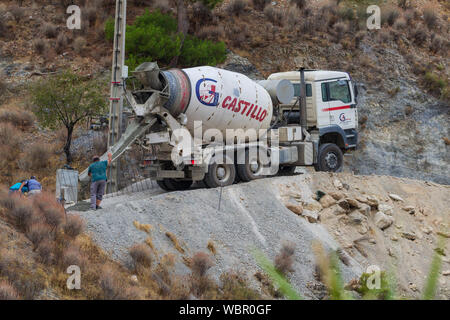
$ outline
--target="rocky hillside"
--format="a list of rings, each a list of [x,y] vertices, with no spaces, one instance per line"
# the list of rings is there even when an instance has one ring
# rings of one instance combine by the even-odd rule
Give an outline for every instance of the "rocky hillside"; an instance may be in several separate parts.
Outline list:
[[[440,249],[439,236],[449,237],[449,204],[450,189],[445,186],[420,181],[382,176],[358,176],[347,174],[304,173],[289,177],[269,178],[231,186],[223,189],[201,189],[161,194],[161,190],[157,186],[147,191],[105,199],[102,205],[104,210],[77,212],[83,207],[82,203],[70,210],[81,215],[87,222],[88,231],[92,238],[113,257],[128,266],[131,262],[127,249],[135,243],[147,243],[157,258],[170,253],[175,256],[174,265],[177,275],[190,273],[187,261],[193,253],[201,251],[209,253],[214,262],[210,275],[217,280],[224,271],[237,272],[250,280],[251,286],[264,291],[264,286],[259,276],[261,272],[252,253],[255,248],[259,249],[271,259],[276,261],[277,256],[287,242],[292,244],[293,255],[289,279],[304,297],[310,299],[321,299],[327,296],[327,291],[317,274],[317,257],[313,248],[315,243],[321,243],[326,250],[339,252],[341,270],[345,283],[357,286],[359,277],[370,266],[375,266],[393,276],[397,284],[397,296],[417,298],[421,296],[435,250]],[[443,262],[439,278],[438,299],[450,299],[450,264],[448,248],[442,250]],[[324,195],[317,201],[317,191]]]

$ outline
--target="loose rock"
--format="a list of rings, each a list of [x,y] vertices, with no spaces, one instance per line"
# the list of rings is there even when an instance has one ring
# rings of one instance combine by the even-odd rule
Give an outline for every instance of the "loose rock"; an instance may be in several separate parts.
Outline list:
[[[369,216],[371,211],[371,207],[368,205],[364,203],[360,205],[360,207],[359,211],[366,216]]]
[[[360,208],[360,205],[358,201],[354,199],[350,198],[346,198],[347,201],[351,208]]]
[[[355,224],[359,224],[363,222],[366,218],[365,216],[360,213],[361,212],[354,210],[356,211],[351,212],[348,216],[350,218],[351,222]]]
[[[378,199],[376,197],[372,196],[368,196],[367,199],[367,204],[368,204],[372,207],[373,207],[377,208],[379,203]]]
[[[337,201],[342,199],[342,197],[343,199],[345,195],[341,192],[333,192],[328,194],[335,199]]]
[[[287,208],[297,215],[301,215],[303,213],[303,209],[302,205],[299,204],[295,205],[297,204],[288,203],[287,205],[286,203],[286,208]]]
[[[393,207],[386,204],[379,204],[378,206],[378,210],[388,215],[392,216],[393,214]]]
[[[337,202],[337,203],[340,207],[347,211],[350,210],[350,205],[347,200],[348,199],[342,199]]]
[[[402,231],[402,237],[407,239],[413,241],[417,238],[416,234],[413,232],[404,231],[403,233]]]
[[[326,194],[319,201],[323,208],[327,208],[335,204],[336,202],[336,200],[331,196],[327,194]]]
[[[341,189],[343,188],[343,184],[337,179],[336,178],[333,182],[333,184],[336,188],[340,190]]]
[[[413,206],[405,206],[407,207],[403,207],[402,209],[410,214],[415,214],[415,207]]]
[[[394,221],[392,218],[384,214],[384,213],[380,211],[376,213],[374,218],[376,226],[382,230],[384,230],[392,225]]]
[[[306,218],[310,223],[317,223],[319,219],[319,216],[317,212],[314,212],[306,210],[304,212],[303,210],[302,216]]]
[[[389,197],[394,200],[397,201],[399,201],[404,202],[404,201],[399,195],[393,194],[389,194]]]
[[[318,211],[322,210],[322,206],[318,201],[314,200],[312,201],[307,203],[303,203],[303,205],[304,209],[312,211]]]

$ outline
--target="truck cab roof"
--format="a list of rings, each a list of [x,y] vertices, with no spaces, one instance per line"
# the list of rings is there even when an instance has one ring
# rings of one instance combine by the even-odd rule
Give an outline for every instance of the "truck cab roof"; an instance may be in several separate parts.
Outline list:
[[[337,71],[317,70],[306,70],[305,73],[305,81],[311,82],[328,80],[335,79],[343,79],[350,80],[348,73],[344,72]],[[271,74],[268,78],[268,80],[277,80],[284,79],[296,82],[300,81],[300,71],[289,71],[287,72],[282,72]]]

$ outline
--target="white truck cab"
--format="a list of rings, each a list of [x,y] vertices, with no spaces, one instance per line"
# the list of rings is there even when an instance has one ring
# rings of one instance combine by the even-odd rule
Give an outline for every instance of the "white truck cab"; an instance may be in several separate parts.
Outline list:
[[[357,131],[358,117],[356,105],[357,90],[348,73],[336,71],[312,70],[305,70],[304,74],[306,93],[306,119],[307,131],[318,137],[317,146],[317,163],[316,168],[320,170],[332,171],[336,161],[339,167],[342,167],[342,155],[346,150],[357,148]],[[286,105],[280,105],[278,109],[279,115],[284,120],[287,125],[300,124],[300,108],[297,102],[300,95],[301,87],[300,81],[301,77],[301,71],[291,71],[271,74],[267,80],[278,80],[285,79],[290,81],[294,86],[295,96],[291,103]],[[341,155],[334,147],[330,147],[329,144],[334,144],[341,150]],[[321,157],[326,158],[333,163],[327,163],[326,161],[321,164]],[[323,154],[325,149],[335,149],[329,154]]]

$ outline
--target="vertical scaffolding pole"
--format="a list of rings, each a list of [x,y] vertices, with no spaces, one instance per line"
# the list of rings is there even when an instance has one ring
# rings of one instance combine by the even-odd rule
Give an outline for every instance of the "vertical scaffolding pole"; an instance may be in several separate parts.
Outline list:
[[[116,0],[115,25],[112,71],[109,120],[108,149],[116,143],[120,138],[122,132],[121,131],[123,104],[123,74],[124,68],[125,46],[126,18],[126,0]],[[107,193],[117,192],[119,184],[119,171],[120,173],[119,161],[117,160],[112,163],[108,170]]]

